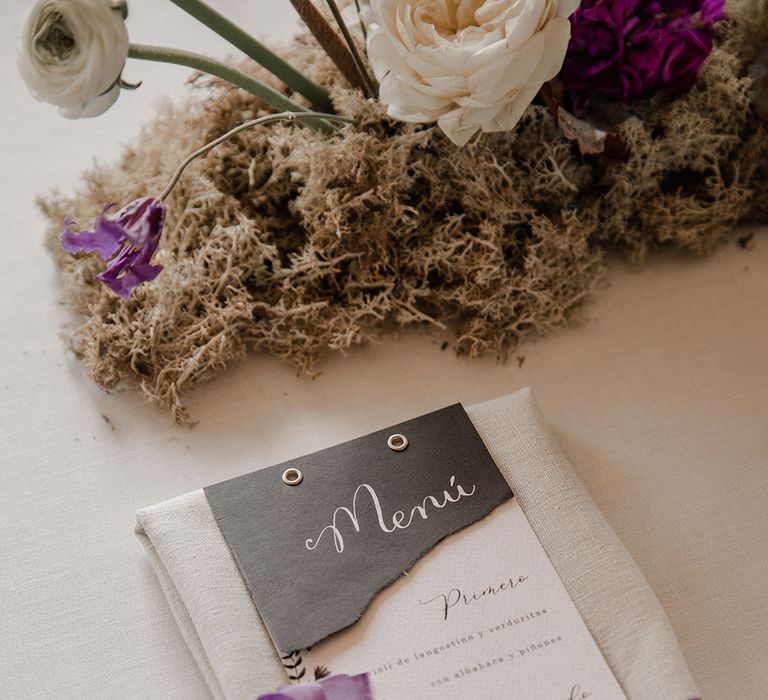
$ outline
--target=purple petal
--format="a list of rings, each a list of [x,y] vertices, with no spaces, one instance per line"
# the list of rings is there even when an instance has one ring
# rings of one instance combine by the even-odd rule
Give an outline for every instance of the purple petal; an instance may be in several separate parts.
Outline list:
[[[135,263],[135,254],[117,265],[110,264],[105,271],[96,276],[97,280],[103,283],[123,298],[128,298],[135,287],[145,282],[153,280],[163,270],[162,266],[143,263]]]
[[[126,299],[137,285],[154,279],[162,270],[162,266],[150,264],[157,249],[162,232],[164,217],[164,204],[153,197],[143,197],[132,202],[119,210],[114,218],[108,218],[105,213],[114,205],[107,205],[97,217],[92,230],[73,232],[68,228],[75,222],[66,218],[61,237],[62,248],[69,253],[96,251],[103,260],[108,261],[106,269],[95,278]]]
[[[119,250],[121,246],[121,242],[113,239],[111,240],[99,235],[92,231],[71,232],[66,226],[61,232],[60,241],[63,250],[69,253],[90,252],[97,252],[102,260],[107,260]]]
[[[372,694],[369,679],[367,673],[353,676],[339,675],[329,677],[319,682],[323,687],[327,700],[372,700]]]
[[[126,241],[130,240],[127,231],[118,221],[109,219],[104,215],[103,211],[97,218],[94,223],[94,230],[97,235],[112,238],[119,239],[122,241]]]
[[[103,218],[106,211],[114,205],[107,204],[97,218],[94,230],[83,230],[76,232],[71,231],[69,227],[77,223],[70,218],[66,218],[60,236],[60,244],[65,251],[70,253],[87,252],[97,252],[102,260],[107,260],[119,250],[123,242],[124,238],[121,231],[110,228],[105,229],[99,226],[99,221]]]
[[[261,696],[256,700],[327,700],[327,697],[319,682],[313,682],[309,683],[304,683],[291,686],[282,689],[276,692]]]
[[[673,95],[686,92],[694,85],[700,66],[712,50],[712,38],[707,31],[709,26],[723,17],[724,0],[582,0],[580,7],[571,16],[571,38],[560,77],[566,90],[600,93],[628,101],[651,96],[659,90]]]
[[[151,238],[158,237],[163,227],[164,209],[162,202],[151,197],[143,197],[130,203],[118,211],[114,221],[123,228],[126,237],[135,245],[139,246],[144,245]]]
[[[352,676],[342,674],[328,677],[318,681],[289,686],[268,694],[259,696],[256,700],[372,700],[372,693],[368,676],[366,673]]]
[[[704,26],[708,26],[724,19],[725,0],[703,0],[701,7],[700,21]]]

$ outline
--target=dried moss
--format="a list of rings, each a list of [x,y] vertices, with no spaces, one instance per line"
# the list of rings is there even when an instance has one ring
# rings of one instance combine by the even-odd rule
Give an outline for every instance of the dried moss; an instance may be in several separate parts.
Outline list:
[[[189,169],[170,199],[166,227],[157,260],[166,267],[155,282],[141,286],[124,302],[92,280],[102,264],[92,256],[67,256],[58,249],[57,236],[65,214],[87,223],[106,201],[124,201],[160,190],[182,155],[263,109],[253,97],[222,84],[198,80],[207,97],[161,111],[119,163],[90,171],[76,197],[49,196],[42,205],[52,223],[48,242],[63,273],[65,299],[85,320],[68,341],[100,385],[109,388],[133,378],[149,400],[167,406],[181,424],[190,421],[182,402],[183,391],[218,374],[248,351],[267,351],[310,373],[325,350],[347,350],[394,326],[427,323],[456,330],[455,350],[474,356],[489,351],[504,356],[529,334],[545,333],[568,322],[602,276],[605,249],[618,248],[637,260],[661,243],[700,253],[709,252],[724,233],[739,222],[765,219],[768,203],[765,166],[768,147],[767,127],[753,116],[746,65],[768,39],[768,11],[742,13],[744,3],[732,5],[731,20],[692,93],[675,101],[657,98],[620,127],[631,153],[628,163],[583,157],[557,131],[545,110],[533,107],[513,134],[484,135],[459,151],[434,128],[396,123],[342,84],[328,60],[308,38],[297,39],[292,58],[331,90],[338,113],[354,116],[359,122],[329,140],[305,129],[287,125],[243,133]]]

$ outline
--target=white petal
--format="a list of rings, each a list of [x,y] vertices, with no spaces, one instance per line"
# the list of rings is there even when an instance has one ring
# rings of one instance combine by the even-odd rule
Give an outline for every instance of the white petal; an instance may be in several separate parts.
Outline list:
[[[115,103],[119,96],[120,92],[120,88],[116,83],[110,90],[79,105],[72,107],[59,107],[58,111],[61,116],[69,119],[88,118],[92,118],[100,115],[106,111]]]
[[[469,85],[472,95],[481,101],[492,102],[497,102],[510,92],[518,89],[529,81],[543,59],[546,45],[545,32],[535,34],[529,42],[518,51],[510,53],[505,61],[492,64],[476,72],[469,81]]]
[[[555,76],[562,66],[570,35],[568,16],[576,6],[576,0],[434,0],[431,4],[420,0],[378,0],[371,5],[370,14],[374,21],[370,26],[368,45],[369,59],[381,84],[380,97],[390,115],[408,121],[434,121],[455,144],[465,144],[478,130],[493,131],[512,129],[523,115],[543,83]]]
[[[580,0],[558,0],[557,12],[558,16],[563,17],[568,17],[578,8],[580,4]]]
[[[367,45],[368,58],[377,80],[382,81],[387,74],[394,73],[398,75],[412,71],[403,59],[403,55],[408,55],[384,29],[377,25],[371,25]]]
[[[531,104],[540,87],[535,85],[529,85],[522,89],[518,95],[512,100],[504,104],[500,110],[490,119],[482,125],[482,130],[486,132],[507,131],[512,130],[517,124]]]
[[[546,13],[548,3],[544,0],[527,0],[523,3],[517,3],[523,6],[521,12],[515,16],[507,20],[506,25],[506,32],[509,50],[514,50],[520,47],[529,41],[532,36],[540,29],[541,22]]]
[[[75,108],[108,90],[118,78],[127,57],[128,47],[128,34],[120,11],[112,8],[111,0],[38,0],[29,15],[23,29],[17,60],[18,69],[31,92],[37,99],[67,108]],[[52,14],[58,14],[73,37],[74,47],[66,55],[57,56],[40,44],[40,31]]]
[[[428,95],[418,87],[410,85],[399,80],[395,76],[389,75],[381,82],[379,95],[382,102],[389,105],[396,105],[405,111],[426,112],[434,112],[437,116],[450,107],[453,96],[444,97]]]
[[[437,122],[439,127],[452,142],[459,146],[465,145],[475,133],[479,130],[477,125],[467,125],[462,122],[465,115],[463,110],[455,110],[440,117]]]
[[[563,17],[554,17],[547,25],[542,32],[545,42],[541,61],[529,79],[540,87],[543,83],[555,77],[562,67],[570,38],[570,21]]]

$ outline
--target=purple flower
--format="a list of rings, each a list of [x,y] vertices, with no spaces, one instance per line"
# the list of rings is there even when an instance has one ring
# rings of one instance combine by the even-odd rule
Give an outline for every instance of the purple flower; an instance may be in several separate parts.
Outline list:
[[[372,700],[372,693],[368,676],[366,673],[353,676],[341,674],[324,678],[318,681],[294,685],[260,696],[256,700]]]
[[[628,102],[649,97],[659,91],[672,95],[682,94],[690,90],[696,80],[701,65],[712,50],[711,25],[723,18],[724,0],[582,0],[581,5],[571,17],[572,35],[560,78],[567,91],[599,93]]]
[[[128,298],[133,288],[142,283],[153,279],[163,270],[162,266],[150,264],[158,245],[164,221],[164,206],[161,200],[150,197],[144,197],[133,201],[118,211],[115,218],[106,218],[105,213],[115,205],[107,204],[96,219],[92,230],[71,231],[69,227],[76,222],[69,218],[65,220],[60,239],[62,248],[69,253],[88,252],[97,252],[101,259],[108,262],[105,270],[96,277],[121,297]]]

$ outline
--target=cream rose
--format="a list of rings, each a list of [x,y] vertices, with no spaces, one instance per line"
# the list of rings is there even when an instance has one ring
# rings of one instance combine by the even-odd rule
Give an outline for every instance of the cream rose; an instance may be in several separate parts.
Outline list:
[[[507,131],[515,126],[543,84],[557,75],[562,65],[570,36],[569,16],[579,4],[579,0],[372,0],[369,9],[368,57],[380,85],[380,100],[387,105],[389,115],[410,122],[436,122],[445,134],[458,145],[463,145],[478,131]]]
[[[18,69],[34,97],[58,106],[60,114],[69,118],[98,116],[116,101],[120,90],[118,82],[128,51],[128,36],[124,20],[126,4],[112,0],[37,0],[24,26],[18,58]]]

